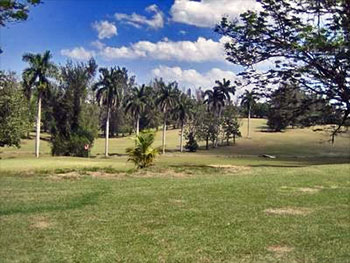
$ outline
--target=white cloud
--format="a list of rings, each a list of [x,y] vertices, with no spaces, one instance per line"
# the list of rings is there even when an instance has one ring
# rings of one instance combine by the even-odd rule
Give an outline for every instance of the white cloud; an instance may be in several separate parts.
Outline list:
[[[98,40],[91,42],[91,45],[99,50],[103,49],[106,45],[100,41]]]
[[[144,58],[159,60],[170,60],[194,62],[213,61],[225,61],[225,55],[223,43],[227,41],[228,37],[222,37],[218,42],[211,39],[207,39],[200,36],[196,41],[171,41],[168,39],[164,39],[158,42],[142,41],[137,42],[128,47],[124,46],[120,47],[114,47],[108,46],[103,48],[100,53],[101,56],[109,60],[114,59],[125,58],[129,59]]]
[[[238,17],[242,13],[248,10],[255,10],[259,8],[260,4],[257,3],[256,0],[202,0],[198,1],[188,0],[176,0],[172,6],[170,11],[173,21],[192,25],[200,27],[212,27],[221,20],[222,16],[227,16],[231,18]]]
[[[95,52],[93,51],[86,50],[85,48],[81,47],[75,47],[77,48],[69,49],[64,49],[60,51],[61,55],[68,57],[72,59],[83,60],[87,60],[91,58],[95,55]]]
[[[98,32],[98,37],[99,39],[110,38],[116,35],[117,35],[117,28],[114,24],[107,21],[99,21],[101,22],[97,22],[93,23],[92,27]]]
[[[191,88],[197,88],[202,87],[203,90],[211,88],[215,85],[215,80],[220,80],[220,81],[224,78],[231,81],[232,84],[237,78],[235,72],[222,70],[218,68],[213,68],[205,73],[201,73],[194,69],[183,69],[179,67],[170,67],[162,65],[153,69],[151,73],[153,77],[162,78],[166,81],[177,81],[180,87]]]
[[[142,25],[146,25],[150,28],[155,29],[163,28],[164,24],[164,16],[162,12],[159,9],[157,5],[154,4],[149,6],[144,10],[149,13],[154,13],[152,17],[150,18],[134,13],[130,15],[122,13],[117,13],[115,14],[115,18],[119,21],[123,21],[127,24],[131,25],[137,28],[141,28]]]

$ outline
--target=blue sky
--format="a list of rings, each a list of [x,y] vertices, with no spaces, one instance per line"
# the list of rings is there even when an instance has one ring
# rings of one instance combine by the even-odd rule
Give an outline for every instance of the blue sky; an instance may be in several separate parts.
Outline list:
[[[203,0],[199,1],[181,0],[162,0],[158,1],[138,0],[127,1],[117,0],[44,0],[44,4],[32,8],[28,20],[20,23],[10,24],[1,29],[1,46],[4,52],[0,57],[0,67],[4,70],[13,70],[20,73],[26,65],[20,59],[25,52],[41,52],[48,50],[52,51],[54,62],[63,64],[68,58],[77,61],[85,61],[91,57],[95,58],[100,66],[125,66],[131,73],[136,75],[138,83],[148,83],[153,77],[162,77],[167,81],[177,80],[182,87],[200,87],[207,88],[214,84],[215,80],[225,77],[233,80],[240,68],[225,61],[224,56],[223,43],[228,40],[213,32],[214,25],[223,16],[236,17],[243,11],[256,8],[255,0]]]

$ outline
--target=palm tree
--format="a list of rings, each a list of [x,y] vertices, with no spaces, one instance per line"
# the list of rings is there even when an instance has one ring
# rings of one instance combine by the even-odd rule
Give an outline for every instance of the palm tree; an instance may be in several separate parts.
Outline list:
[[[42,54],[36,54],[28,53],[23,55],[23,61],[29,63],[29,67],[24,70],[23,75],[27,84],[26,91],[28,97],[31,93],[31,89],[34,85],[37,90],[37,108],[36,129],[35,152],[36,157],[39,158],[40,146],[40,136],[41,114],[41,108],[42,98],[44,94],[48,91],[50,83],[49,78],[53,76],[56,70],[56,66],[50,61],[52,57],[50,51],[46,51]]]
[[[178,98],[178,100],[175,107],[173,111],[174,113],[175,118],[180,121],[181,125],[180,142],[180,152],[183,152],[183,144],[184,126],[185,122],[192,116],[192,102],[191,100],[186,94],[182,93]]]
[[[143,84],[140,88],[136,87],[134,87],[131,91],[130,95],[126,98],[125,103],[125,111],[128,112],[132,112],[130,113],[134,116],[136,123],[136,135],[139,135],[139,127],[140,117],[143,112],[144,112],[146,105],[147,107],[148,100],[147,87]]]
[[[165,154],[166,136],[166,124],[168,115],[168,111],[170,111],[174,107],[176,103],[176,99],[179,95],[179,91],[177,87],[177,83],[175,82],[170,83],[167,85],[161,80],[156,80],[156,84],[158,89],[156,103],[156,105],[158,105],[160,109],[163,113],[163,126],[162,147],[162,153]]]
[[[218,80],[215,81],[216,85],[218,85],[213,88],[219,91],[225,95],[227,101],[229,102],[231,100],[230,95],[230,94],[234,95],[236,90],[235,87],[231,86],[231,84],[230,80],[226,80],[224,77],[222,82],[221,82]]]
[[[242,106],[247,108],[248,112],[248,123],[247,134],[247,138],[250,138],[250,122],[251,108],[255,103],[258,98],[256,93],[253,91],[251,91],[245,90],[245,92],[241,97],[242,100],[241,103]]]
[[[139,136],[138,134],[135,139],[135,147],[133,148],[128,148],[127,147],[126,152],[129,156],[128,161],[132,161],[136,166],[137,168],[141,168],[141,169],[149,166],[153,163],[155,159],[158,154],[158,149],[152,147],[153,141],[154,143],[155,134],[151,132],[141,132]]]
[[[93,90],[96,91],[96,95],[97,101],[101,104],[105,104],[107,113],[106,119],[105,136],[105,156],[108,157],[109,153],[109,131],[110,113],[112,106],[120,106],[122,100],[124,85],[126,85],[127,81],[125,77],[125,69],[115,68],[115,67],[110,69],[106,68],[101,68],[99,71],[101,74],[98,82],[94,85]]]

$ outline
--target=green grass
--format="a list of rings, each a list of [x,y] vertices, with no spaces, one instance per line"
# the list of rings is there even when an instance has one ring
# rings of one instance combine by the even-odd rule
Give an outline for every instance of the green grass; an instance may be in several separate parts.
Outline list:
[[[155,166],[139,172],[134,171],[124,156],[115,155],[107,159],[103,158],[103,140],[98,140],[93,151],[93,158],[49,157],[49,146],[43,143],[44,157],[39,159],[32,158],[32,141],[28,141],[21,149],[2,149],[0,164],[0,262],[350,262],[350,186],[349,135],[344,134],[337,138],[335,146],[320,142],[329,139],[324,135],[307,129],[289,130],[281,134],[264,133],[258,128],[265,123],[261,120],[254,120],[254,131],[251,139],[239,139],[236,146],[225,147],[194,153],[176,153],[178,130],[168,131],[168,144],[172,152],[158,158]],[[128,138],[112,139],[111,153],[124,154],[124,148],[133,143]],[[263,153],[277,155],[277,159],[266,159],[257,156]],[[272,208],[275,212],[288,211],[293,214],[278,214],[268,213]],[[226,167],[217,165],[231,165]]]

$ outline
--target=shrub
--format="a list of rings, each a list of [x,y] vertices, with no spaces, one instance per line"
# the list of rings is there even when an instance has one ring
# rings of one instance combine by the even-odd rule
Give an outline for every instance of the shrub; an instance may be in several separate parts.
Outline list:
[[[187,137],[187,141],[188,140],[185,146],[185,149],[189,150],[191,152],[196,152],[199,147],[197,142],[196,140],[193,132],[190,132]]]
[[[127,147],[126,152],[129,156],[128,161],[132,161],[135,165],[137,168],[141,168],[141,169],[149,166],[152,165],[155,159],[158,154],[158,149],[153,148],[152,145],[154,141],[155,136],[155,132],[145,131],[139,134],[139,135],[135,137],[135,147],[128,148]]]

